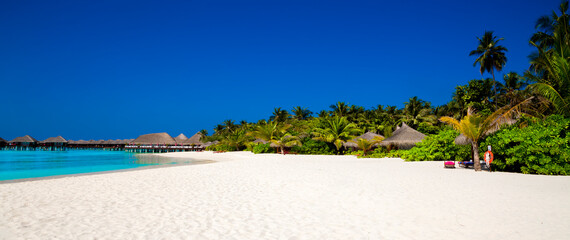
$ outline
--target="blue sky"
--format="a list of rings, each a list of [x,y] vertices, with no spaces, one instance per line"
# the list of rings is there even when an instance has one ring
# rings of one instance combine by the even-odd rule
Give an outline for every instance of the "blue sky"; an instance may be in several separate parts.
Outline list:
[[[497,78],[510,71],[522,72],[528,68],[528,55],[532,50],[528,43],[536,19],[558,9],[560,0],[515,1],[275,1],[43,1],[7,0],[0,9],[0,113],[0,137],[8,140],[28,134],[40,140],[59,134],[69,139],[101,139],[134,138],[141,134],[166,131],[174,136],[182,132],[189,136],[204,128],[211,133],[214,126],[226,119],[253,121],[269,117],[276,106],[289,110],[296,106],[306,107],[315,113],[339,101],[370,108],[379,104],[400,106],[414,95],[437,106],[449,101],[456,86],[482,77],[468,53],[477,46],[476,37],[489,30],[506,39],[500,43],[508,49],[508,62]]]

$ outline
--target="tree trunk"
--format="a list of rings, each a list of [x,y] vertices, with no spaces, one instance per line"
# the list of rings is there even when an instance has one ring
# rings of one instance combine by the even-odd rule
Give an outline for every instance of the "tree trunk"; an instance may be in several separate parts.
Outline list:
[[[473,158],[474,166],[475,171],[481,171],[481,166],[479,158],[478,145],[478,143],[474,141],[472,141]]]
[[[281,154],[285,155],[284,148],[283,146],[279,147],[281,148]]]

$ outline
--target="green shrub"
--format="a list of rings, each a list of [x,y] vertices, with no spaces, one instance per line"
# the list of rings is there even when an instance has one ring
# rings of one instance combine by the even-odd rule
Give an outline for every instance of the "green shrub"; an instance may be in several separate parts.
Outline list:
[[[266,153],[273,152],[273,150],[270,146],[270,143],[264,144],[260,143],[258,144],[253,146],[253,148],[252,152],[256,154],[262,153]]]
[[[311,139],[312,138],[304,138],[300,141],[302,141],[302,145],[300,146],[293,146],[291,150],[293,152],[301,154],[323,155],[332,155],[336,153],[336,148],[332,147],[328,144],[324,142]]]
[[[491,144],[494,156],[493,170],[528,173],[526,174],[570,175],[570,136],[569,131],[570,119],[566,119],[558,115],[553,115],[541,121],[527,119],[521,124],[505,128],[486,138],[481,145],[481,152],[486,151],[487,146]]]
[[[460,134],[454,130],[444,130],[437,133],[439,134],[426,136],[421,142],[417,143],[415,147],[407,151],[402,153],[401,157],[408,161],[423,161],[446,160],[451,160],[462,161],[470,159],[470,146],[461,146],[454,143],[455,138]]]

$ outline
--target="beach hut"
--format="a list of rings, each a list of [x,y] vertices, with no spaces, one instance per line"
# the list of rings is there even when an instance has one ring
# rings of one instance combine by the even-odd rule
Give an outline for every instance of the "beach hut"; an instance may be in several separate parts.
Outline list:
[[[188,141],[188,139],[185,135],[181,133],[182,134],[180,134],[176,137],[174,138],[178,145],[182,145],[187,139]]]
[[[345,142],[343,145],[346,147],[354,148],[358,148],[358,145],[354,142],[357,142],[359,138],[360,139],[365,139],[370,141],[376,138],[381,137],[383,140],[384,136],[371,132],[366,132],[360,136],[353,139],[352,140],[352,141]],[[376,143],[375,145],[374,143],[374,147],[378,147],[380,143]]]
[[[402,126],[393,132],[391,137],[385,139],[379,144],[382,146],[391,146],[389,145],[395,146],[399,149],[410,149],[415,146],[419,142],[421,141],[427,136],[422,133],[417,131],[406,124],[402,122]]]
[[[51,137],[40,142],[40,143],[45,150],[50,150],[54,151],[59,150],[65,150],[66,145],[67,147],[68,142],[66,139],[61,136],[56,136],[58,137]]]
[[[10,146],[18,150],[35,150],[36,144],[37,146],[38,141],[32,137],[28,135],[24,135],[26,136],[18,137],[8,142]]]

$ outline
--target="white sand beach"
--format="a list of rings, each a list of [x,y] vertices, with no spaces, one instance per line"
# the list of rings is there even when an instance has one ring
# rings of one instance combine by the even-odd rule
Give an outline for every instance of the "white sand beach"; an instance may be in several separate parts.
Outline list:
[[[13,183],[0,184],[0,239],[503,239],[567,239],[570,235],[570,177],[526,175],[509,173],[475,172],[471,169],[444,169],[441,162],[405,162],[400,159],[358,159],[353,156],[311,156],[266,154],[256,155],[246,152],[224,153],[200,152],[162,154],[166,156],[213,160],[217,163],[161,168]]]

